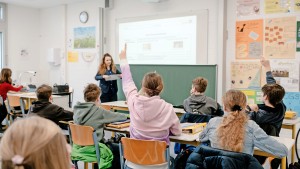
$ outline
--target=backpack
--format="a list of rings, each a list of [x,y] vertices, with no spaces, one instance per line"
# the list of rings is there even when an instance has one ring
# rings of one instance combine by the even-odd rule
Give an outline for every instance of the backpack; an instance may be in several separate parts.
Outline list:
[[[187,148],[182,150],[176,157],[174,161],[174,169],[185,169],[187,160],[192,152],[194,151],[195,147],[193,146],[188,146]]]

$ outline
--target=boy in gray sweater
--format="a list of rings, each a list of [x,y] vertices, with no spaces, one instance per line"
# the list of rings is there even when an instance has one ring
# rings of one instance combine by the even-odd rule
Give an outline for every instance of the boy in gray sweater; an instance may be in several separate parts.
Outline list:
[[[220,105],[213,99],[204,95],[207,86],[208,80],[202,77],[196,77],[192,82],[192,87],[190,92],[191,96],[184,100],[183,104],[185,112],[191,113],[209,115],[217,116],[221,116],[225,113],[221,110]]]

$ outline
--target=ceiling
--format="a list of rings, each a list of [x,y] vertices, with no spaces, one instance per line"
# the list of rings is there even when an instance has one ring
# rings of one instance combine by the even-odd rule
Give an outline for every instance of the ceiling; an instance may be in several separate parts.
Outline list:
[[[73,3],[87,1],[85,0],[0,0],[0,1],[8,4],[12,4],[16,5],[29,7],[36,8],[45,8],[57,6],[65,4],[68,4]]]

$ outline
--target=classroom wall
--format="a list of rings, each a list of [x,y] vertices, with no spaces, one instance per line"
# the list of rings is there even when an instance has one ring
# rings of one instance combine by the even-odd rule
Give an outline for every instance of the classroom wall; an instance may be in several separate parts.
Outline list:
[[[106,44],[105,42],[104,52],[108,52],[112,54],[116,61],[118,55],[115,51],[116,45],[116,19],[141,17],[146,16],[153,16],[163,14],[171,14],[184,13],[190,11],[194,11],[208,9],[208,64],[218,64],[218,78],[217,97],[219,102],[221,101],[221,97],[223,92],[224,80],[222,77],[223,69],[223,60],[225,56],[223,52],[223,21],[224,1],[214,0],[206,1],[208,0],[188,0],[190,1],[174,0],[163,1],[160,3],[147,3],[140,0],[113,0],[113,7],[105,10],[105,36]]]
[[[263,7],[261,10],[262,15],[254,16],[249,16],[239,17],[239,19],[236,15],[236,6],[237,0],[228,0],[227,9],[227,23],[228,37],[226,51],[227,58],[226,61],[227,70],[226,75],[226,79],[228,79],[226,85],[226,90],[230,89],[231,85],[229,82],[230,82],[231,77],[230,70],[230,66],[232,61],[236,61],[235,56],[236,35],[235,34],[236,21],[239,20],[249,20],[270,18],[283,17],[296,16],[298,21],[300,20],[300,15],[292,12],[293,13],[281,14],[267,14],[269,15],[264,14]],[[296,52],[296,58],[299,63],[300,57],[300,52]],[[263,6],[263,2],[261,0],[261,6]],[[253,61],[258,61],[256,60],[249,60],[250,62]]]
[[[7,41],[8,45],[7,46],[8,51],[7,52],[8,55],[7,60],[8,65],[5,65],[13,70],[13,79],[17,78],[21,72],[29,70],[33,70],[37,71],[38,68],[32,68],[33,63],[37,64],[39,61],[39,30],[40,29],[39,18],[40,17],[38,9],[21,7],[22,6],[11,5],[7,5],[7,17],[8,15],[7,22],[8,26],[7,37],[8,35]],[[21,50],[26,50],[27,54],[21,56]]]
[[[41,83],[47,83],[51,85],[55,83],[61,84],[67,82],[75,89],[74,98],[74,102],[83,100],[82,93],[84,86],[88,83],[98,83],[94,79],[101,56],[97,55],[97,58],[91,63],[83,62],[80,54],[79,61],[74,63],[67,62],[67,51],[76,51],[80,53],[84,51],[89,51],[91,50],[83,50],[73,49],[72,43],[73,37],[73,28],[78,27],[95,26],[97,31],[96,38],[97,47],[91,52],[96,52],[100,50],[102,44],[99,44],[99,32],[100,24],[99,7],[104,7],[104,0],[90,0],[82,3],[77,3],[37,10],[38,9],[9,5],[9,30],[10,30],[9,39],[13,39],[9,43],[9,54],[12,58],[7,61],[17,73],[22,71],[29,70],[34,66],[37,73],[37,81]],[[209,13],[208,38],[208,64],[218,64],[219,73],[218,88],[218,93],[222,93],[223,84],[222,75],[223,49],[222,51],[223,39],[223,1],[213,0],[209,1],[203,0],[191,0],[189,1],[175,0],[162,1],[161,3],[146,3],[140,0],[113,0],[112,7],[104,10],[105,15],[104,30],[105,42],[103,52],[107,52],[112,53],[118,63],[115,51],[115,25],[116,19],[132,17],[150,16],[169,13],[184,13],[190,11],[194,11],[208,9]],[[49,48],[61,48],[62,56],[62,65],[58,66],[52,66],[47,61],[47,52]],[[88,11],[89,15],[89,21],[85,24],[79,23],[79,13],[83,11]],[[22,45],[29,48],[30,56],[20,58],[18,54]],[[222,94],[218,94],[218,99],[220,102]],[[29,30],[19,29],[23,27]],[[23,59],[27,64],[22,63]],[[11,27],[15,27],[15,29],[10,29]],[[32,64],[37,62],[38,65]],[[23,39],[31,39],[27,41]],[[23,65],[23,67],[18,66]]]

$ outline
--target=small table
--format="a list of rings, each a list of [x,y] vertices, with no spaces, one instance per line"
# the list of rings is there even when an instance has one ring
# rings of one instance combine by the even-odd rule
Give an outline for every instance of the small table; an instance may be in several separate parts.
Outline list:
[[[295,139],[296,137],[296,129],[297,131],[296,127],[299,122],[300,122],[300,118],[299,117],[295,119],[284,119],[282,124],[282,128],[289,129],[293,130],[292,131],[292,139]],[[295,157],[295,146],[292,147],[292,151],[291,160],[293,164],[295,160],[294,161]]]

